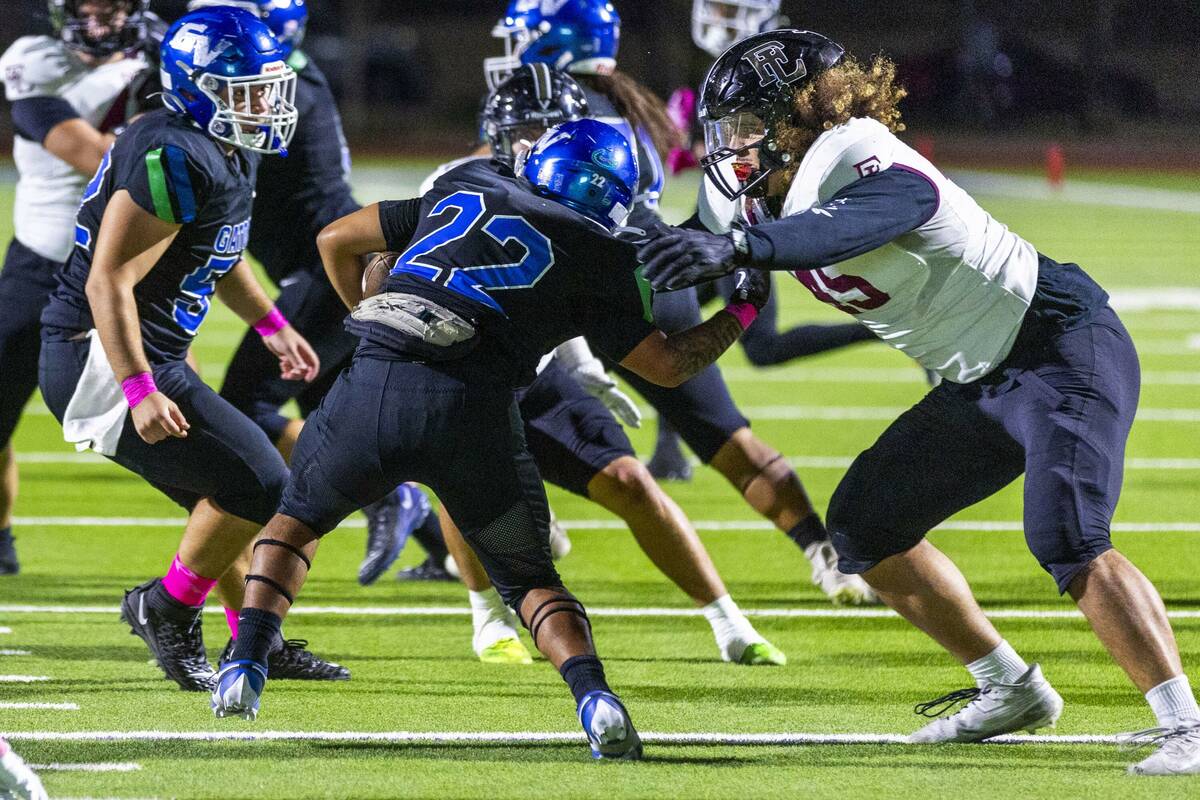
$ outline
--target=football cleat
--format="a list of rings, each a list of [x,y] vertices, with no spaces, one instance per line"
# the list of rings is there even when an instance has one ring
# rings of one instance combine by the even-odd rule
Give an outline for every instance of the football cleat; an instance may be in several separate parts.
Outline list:
[[[449,572],[443,565],[439,565],[433,557],[428,557],[425,561],[416,566],[398,571],[395,576],[397,581],[457,581],[456,577]]]
[[[413,530],[422,525],[431,512],[431,505],[425,493],[415,485],[404,483],[380,500],[364,508],[368,531],[366,553],[358,571],[358,580],[361,585],[369,585],[375,582],[398,558]]]
[[[673,430],[669,432],[660,430],[653,455],[647,463],[647,467],[653,477],[659,480],[689,482],[692,478],[692,466],[686,455],[681,448],[679,436]]]
[[[271,678],[277,680],[302,680],[335,681],[350,680],[351,675],[348,669],[338,664],[324,660],[308,650],[308,640],[284,640],[282,646],[271,651],[267,658],[268,671]],[[232,659],[236,640],[229,639],[217,664],[222,667]]]
[[[162,580],[155,578],[127,591],[121,605],[120,618],[131,627],[131,633],[140,637],[146,644],[155,660],[167,678],[174,681],[184,691],[212,691],[215,673],[208,661],[202,636],[201,609],[184,608],[173,614],[154,610],[147,600],[147,595]]]
[[[763,641],[747,645],[736,660],[737,663],[748,666],[759,666],[763,665],[776,666],[783,666],[787,664],[787,657],[784,652],[769,642]]]
[[[811,565],[811,581],[836,605],[871,605],[880,603],[880,599],[860,575],[848,575],[837,570],[838,557],[830,541],[825,540],[812,543],[805,548],[804,552]]]
[[[910,735],[910,743],[979,742],[995,736],[1024,730],[1031,733],[1040,728],[1054,725],[1063,710],[1063,699],[1044,678],[1039,664],[1034,664],[1016,683],[990,683],[983,687],[956,691],[930,702],[917,705],[913,711],[923,716],[934,716],[964,701],[970,701],[953,715],[937,719]]]
[[[4,741],[0,740],[0,800],[48,800],[48,795],[37,775],[30,769],[16,752],[8,748]]]
[[[572,543],[565,528],[559,521],[552,510],[550,512],[550,539],[549,541],[552,559],[557,561],[569,554],[572,548]]]
[[[218,718],[237,716],[249,721],[255,720],[260,707],[260,701],[267,678],[267,673],[261,664],[248,659],[229,662],[217,673],[211,699],[211,707]]]
[[[524,665],[532,664],[533,660],[528,650],[518,637],[504,637],[477,651],[479,659],[482,663],[491,664]]]
[[[15,548],[15,539],[10,533],[6,531],[0,534],[0,576],[5,575],[15,575],[19,573],[20,569],[19,562]]]
[[[1123,736],[1122,743],[1128,749],[1138,749],[1148,746],[1157,746],[1157,750],[1145,759],[1128,767],[1129,774],[1148,776],[1189,775],[1200,774],[1200,722],[1173,728],[1155,728]]]
[[[578,707],[578,717],[588,739],[593,759],[640,760],[643,754],[642,743],[624,706],[612,692],[599,690],[587,693],[581,700]]]

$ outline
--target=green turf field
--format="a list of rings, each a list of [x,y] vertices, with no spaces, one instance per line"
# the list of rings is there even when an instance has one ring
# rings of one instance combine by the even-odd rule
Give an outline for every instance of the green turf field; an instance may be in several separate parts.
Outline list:
[[[473,658],[465,598],[459,585],[400,585],[388,578],[364,590],[354,580],[365,537],[360,522],[327,538],[296,609],[285,631],[355,672],[348,685],[270,684],[257,723],[213,719],[206,696],[180,693],[164,681],[115,614],[122,590],[166,569],[178,540],[180,511],[134,476],[102,461],[75,459],[40,402],[34,402],[15,439],[23,474],[16,529],[24,572],[0,582],[0,675],[49,679],[23,683],[0,677],[0,703],[73,704],[75,710],[0,708],[0,726],[31,763],[109,766],[123,771],[44,770],[51,796],[142,798],[649,797],[1023,798],[1200,796],[1200,779],[1130,779],[1122,771],[1132,757],[1105,743],[918,747],[897,744],[770,743],[769,739],[730,740],[738,734],[906,734],[919,725],[911,705],[968,684],[966,673],[916,631],[888,616],[819,615],[832,609],[809,583],[807,563],[781,535],[769,531],[725,483],[702,469],[691,484],[668,487],[697,524],[733,595],[791,660],[785,668],[741,668],[720,663],[707,626],[602,510],[552,487],[551,504],[570,530],[575,549],[559,566],[569,586],[592,608],[596,638],[610,678],[644,733],[697,735],[680,743],[649,736],[644,764],[592,764],[580,739],[537,742],[527,734],[577,732],[569,692],[546,662],[527,667],[483,666]],[[1175,618],[1186,662],[1200,683],[1200,308],[1200,215],[982,196],[984,205],[1054,258],[1079,261],[1111,291],[1143,308],[1122,314],[1142,351],[1144,386],[1115,540],[1159,585]],[[1148,709],[1023,547],[1019,485],[963,513],[934,538],[961,566],[1002,631],[1029,660],[1039,660],[1068,703],[1055,735],[1106,736],[1153,725]],[[721,363],[760,435],[792,457],[819,507],[824,507],[847,461],[925,390],[920,370],[882,345],[863,346],[763,373],[734,351]],[[241,328],[226,310],[216,307],[194,347],[204,376],[216,385]],[[424,167],[374,165],[361,184],[363,198],[407,197]],[[781,281],[785,322],[840,319],[791,281]],[[520,731],[521,741],[442,741],[433,735]],[[273,741],[207,741],[201,733],[277,733]],[[210,650],[220,650],[227,635],[220,613],[205,618]],[[673,219],[686,215],[690,189],[682,184],[668,202]],[[8,240],[12,187],[2,187],[0,233]],[[652,445],[653,420],[632,436],[641,453]],[[418,742],[380,735],[390,731],[427,734]],[[412,544],[402,563],[422,557]],[[79,733],[69,742],[46,734]]]

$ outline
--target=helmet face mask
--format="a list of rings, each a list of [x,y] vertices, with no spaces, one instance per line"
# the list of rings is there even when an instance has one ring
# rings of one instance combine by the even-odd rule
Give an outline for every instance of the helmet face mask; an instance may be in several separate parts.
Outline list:
[[[217,141],[255,152],[285,154],[299,120],[295,104],[296,72],[284,62],[280,45],[264,22],[251,12],[232,7],[213,7],[191,12],[173,24],[166,34],[161,51],[161,76],[165,106],[188,116]]]
[[[149,0],[50,0],[48,5],[51,24],[59,38],[72,50],[93,58],[105,58],[134,48],[146,37]]]
[[[781,0],[694,0],[692,15],[692,38],[696,46],[717,58],[729,47],[742,39],[777,26],[780,10]]]

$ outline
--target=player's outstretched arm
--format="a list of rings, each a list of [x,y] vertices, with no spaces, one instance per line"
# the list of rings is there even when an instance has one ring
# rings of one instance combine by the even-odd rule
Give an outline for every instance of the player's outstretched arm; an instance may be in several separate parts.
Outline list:
[[[280,361],[281,377],[287,380],[303,380],[309,383],[317,377],[320,367],[319,358],[309,343],[278,311],[254,276],[248,262],[242,260],[216,284],[216,294],[236,315],[259,333],[265,345]]]
[[[658,330],[649,335],[621,361],[622,365],[650,381],[660,385],[671,387],[681,384],[717,360],[741,335],[750,325],[769,298],[770,290],[769,276],[756,270],[739,270],[736,288],[729,304],[706,321],[684,331],[669,336]]]
[[[172,243],[182,225],[165,221],[141,208],[125,189],[116,192],[107,205],[96,240],[92,264],[85,290],[100,339],[116,378],[126,390],[137,432],[147,442],[153,444],[170,436],[184,438],[189,424],[177,406],[154,387],[151,366],[144,352],[134,288],[146,276]]]

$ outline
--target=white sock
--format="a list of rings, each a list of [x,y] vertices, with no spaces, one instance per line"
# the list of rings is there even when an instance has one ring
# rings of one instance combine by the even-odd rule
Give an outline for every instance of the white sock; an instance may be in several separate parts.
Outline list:
[[[515,615],[504,603],[493,586],[482,592],[468,591],[474,631],[473,644],[477,654],[501,639],[517,637],[515,626]]]
[[[738,660],[747,646],[751,644],[765,642],[764,638],[757,632],[729,595],[726,594],[703,607],[702,611],[709,622],[724,660],[729,661]]]
[[[1186,675],[1181,675],[1156,686],[1144,694],[1161,727],[1174,728],[1184,724],[1200,723],[1200,710]]]
[[[989,654],[965,666],[976,681],[977,685],[981,688],[990,683],[1014,683],[1028,671],[1029,666],[1006,640],[1002,640],[1000,644]]]

